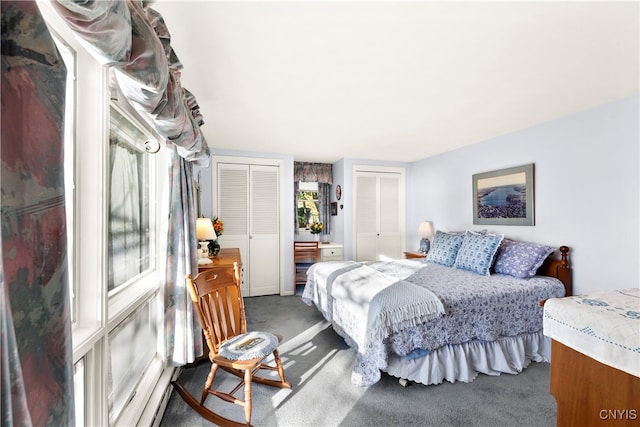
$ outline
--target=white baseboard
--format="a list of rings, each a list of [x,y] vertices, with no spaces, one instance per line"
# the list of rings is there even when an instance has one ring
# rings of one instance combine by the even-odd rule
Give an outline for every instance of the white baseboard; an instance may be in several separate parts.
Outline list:
[[[158,427],[161,421],[173,389],[170,383],[173,380],[177,379],[181,370],[180,368],[167,368],[161,375],[137,424],[139,426]]]

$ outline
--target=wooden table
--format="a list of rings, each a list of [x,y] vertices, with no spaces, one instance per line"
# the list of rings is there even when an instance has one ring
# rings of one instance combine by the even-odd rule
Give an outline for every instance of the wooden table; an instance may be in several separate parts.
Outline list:
[[[242,264],[240,252],[239,248],[221,248],[217,256],[209,258],[214,262],[209,264],[199,265],[199,272],[205,271],[207,269],[216,266],[224,266],[233,265],[234,261],[238,263],[239,271],[242,272]]]
[[[552,340],[550,378],[550,392],[555,397],[557,404],[556,426],[637,426],[640,415],[640,405],[638,399],[640,388],[640,378],[610,366],[606,365],[555,340]]]
[[[406,259],[411,259],[424,258],[428,255],[427,254],[419,251],[405,251],[404,254]]]

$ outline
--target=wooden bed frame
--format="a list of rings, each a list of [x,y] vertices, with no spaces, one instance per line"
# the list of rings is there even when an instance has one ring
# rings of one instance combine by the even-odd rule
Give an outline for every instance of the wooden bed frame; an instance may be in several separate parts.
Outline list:
[[[572,296],[572,271],[568,259],[569,247],[565,246],[561,246],[559,249],[561,257],[560,259],[554,259],[548,258],[538,270],[536,274],[557,278],[564,284],[566,292],[564,296]]]

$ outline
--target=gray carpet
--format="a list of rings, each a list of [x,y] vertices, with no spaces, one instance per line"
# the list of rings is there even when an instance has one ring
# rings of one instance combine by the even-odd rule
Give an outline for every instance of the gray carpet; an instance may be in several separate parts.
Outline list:
[[[304,304],[298,296],[268,296],[246,298],[245,303],[249,329],[276,332],[284,336],[285,341],[280,347],[287,379],[292,385],[292,390],[280,390],[257,384],[253,388],[254,403],[252,424],[256,426],[534,426],[555,426],[556,402],[549,392],[549,363],[533,363],[519,375],[479,376],[471,383],[446,383],[428,386],[416,384],[403,388],[396,378],[383,374],[380,382],[368,388],[361,388],[351,384],[350,377],[354,356],[342,340],[324,320],[317,310]],[[209,422],[202,419],[173,392],[160,426],[211,426]],[[182,370],[179,380],[198,400],[210,366],[205,362],[196,367]],[[210,396],[205,405],[223,416],[244,422],[243,408]],[[219,372],[215,384],[234,384],[235,378],[225,372]]]

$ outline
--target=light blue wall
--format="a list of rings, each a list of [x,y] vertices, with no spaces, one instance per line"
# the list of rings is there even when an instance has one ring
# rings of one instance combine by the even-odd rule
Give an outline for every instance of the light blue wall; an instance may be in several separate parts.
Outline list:
[[[361,159],[343,159],[333,164],[334,178],[331,201],[335,201],[335,186],[342,185],[343,198],[338,203],[338,215],[332,218],[332,241],[344,244],[345,259],[352,259],[353,199],[353,165],[369,165],[403,167],[407,168],[407,250],[417,250],[419,239],[417,235],[418,224],[424,220],[432,220],[436,229],[447,230],[486,229],[502,233],[511,238],[571,248],[570,258],[574,269],[574,293],[587,293],[640,286],[640,173],[640,98],[635,96],[450,152],[411,163],[384,162]],[[522,165],[535,163],[535,226],[473,226],[472,221],[471,178],[473,174]],[[293,219],[293,190],[293,162],[291,155],[214,150],[212,155],[282,159],[285,165],[285,180],[281,190],[285,192],[285,205],[282,210],[285,241],[294,241]],[[202,211],[206,216],[212,215],[211,169],[201,171]],[[285,249],[284,266],[292,265],[292,250]],[[285,275],[285,290],[293,290],[291,275]]]
[[[571,248],[570,258],[574,269],[574,293],[587,293],[640,286],[639,170],[640,166],[639,96],[635,96],[450,152],[415,162],[408,173],[407,242],[418,241],[417,232],[419,221],[432,220],[437,230],[487,229],[502,233],[512,238],[559,246],[566,245]],[[472,174],[535,163],[535,226],[473,226],[472,221]]]

